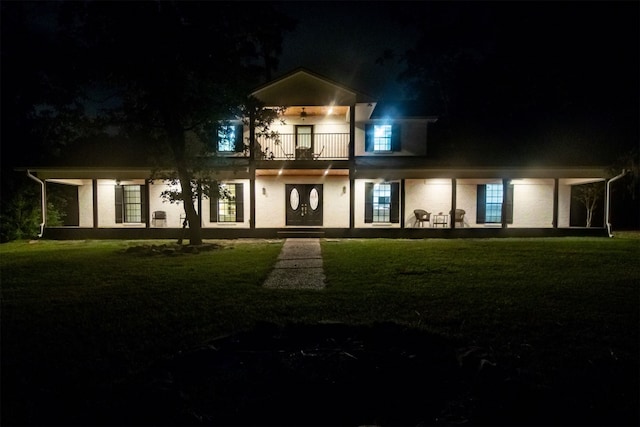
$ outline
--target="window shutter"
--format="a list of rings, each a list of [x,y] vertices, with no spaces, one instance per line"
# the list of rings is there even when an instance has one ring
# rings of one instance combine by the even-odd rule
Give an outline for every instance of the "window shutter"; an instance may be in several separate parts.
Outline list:
[[[123,200],[124,196],[123,191],[123,186],[119,185],[115,185],[115,223],[123,223]]]
[[[513,185],[509,185],[507,189],[507,191],[505,199],[505,205],[506,219],[508,224],[512,224],[513,222],[513,209],[514,191],[514,187]]]
[[[391,150],[394,151],[401,151],[401,126],[398,124],[394,124],[393,126],[392,124],[391,146]]]
[[[365,151],[368,152],[373,152],[374,150],[374,125],[370,124],[366,124],[365,127]]]
[[[485,224],[486,212],[486,185],[477,185],[477,202],[476,219],[476,223],[481,224]]]
[[[236,222],[244,222],[244,206],[243,189],[244,185],[240,183],[235,185],[236,195],[236,201],[235,199],[236,207]]]
[[[213,152],[216,153],[220,150],[218,150],[219,142],[219,137],[220,125],[218,124],[214,126],[213,131],[212,145],[208,148]]]
[[[374,184],[368,181],[365,185],[365,223],[373,223],[373,190]]]
[[[210,217],[209,222],[218,222],[218,181],[212,181],[210,188],[212,189],[211,192],[216,194],[209,194],[210,208]]]
[[[141,205],[141,223],[146,223],[147,221],[147,213],[148,191],[148,187],[145,185],[141,186],[140,185]]]
[[[399,223],[399,207],[400,205],[399,200],[400,184],[396,182],[391,184],[391,198],[390,215],[390,219],[391,223]]]
[[[244,150],[243,135],[243,125],[236,125],[235,128],[235,152],[243,152]]]

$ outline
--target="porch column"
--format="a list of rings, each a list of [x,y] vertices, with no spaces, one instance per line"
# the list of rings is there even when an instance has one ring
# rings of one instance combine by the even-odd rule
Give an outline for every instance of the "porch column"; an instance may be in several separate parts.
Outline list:
[[[255,181],[256,179],[256,168],[254,155],[255,153],[255,116],[253,110],[249,116],[249,129],[250,133],[249,138],[249,162],[250,184],[250,199],[249,225],[251,230],[255,229],[255,223],[256,207],[255,209],[256,199],[255,195],[256,191]]]
[[[559,180],[558,178],[554,178],[554,182],[553,209],[553,217],[552,222],[553,228],[558,228],[558,215],[559,209],[558,211],[559,197]]]
[[[400,188],[400,198],[402,202],[401,204],[400,202],[400,228],[404,229],[405,227],[405,213],[406,209],[405,205],[406,201],[405,196],[405,179],[401,179]]]
[[[92,200],[93,210],[92,214],[93,220],[93,228],[98,228],[98,186],[97,179],[92,179]]]
[[[145,212],[145,228],[150,228],[150,220],[151,216],[150,207],[150,201],[149,180],[145,178],[144,191],[144,198],[143,203],[145,204],[145,208],[143,212]]]
[[[502,180],[503,192],[502,196],[501,219],[501,224],[503,229],[506,229],[508,225],[507,218],[507,194],[509,187],[509,181],[511,180],[503,178]]]
[[[450,224],[450,228],[454,229],[455,227],[455,212],[457,208],[457,181],[454,177],[451,180],[451,203]]]
[[[202,228],[204,220],[202,217],[202,180],[198,180],[197,199],[197,207],[198,215],[200,218],[200,227]]]
[[[349,210],[349,228],[353,229],[355,225],[355,178],[355,117],[355,103],[350,105],[349,118],[350,116],[349,125],[349,144],[348,148],[349,158],[349,181],[350,185]]]

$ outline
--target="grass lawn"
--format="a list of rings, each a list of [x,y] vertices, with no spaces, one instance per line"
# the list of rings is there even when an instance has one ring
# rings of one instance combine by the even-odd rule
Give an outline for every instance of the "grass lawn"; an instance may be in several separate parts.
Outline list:
[[[16,242],[0,245],[2,369],[2,424],[71,424],[97,408],[108,406],[105,397],[117,386],[156,363],[218,336],[249,329],[264,321],[280,325],[332,321],[356,325],[392,322],[438,335],[458,347],[477,346],[488,350],[492,362],[525,373],[539,385],[572,395],[567,404],[599,406],[604,417],[611,415],[612,422],[638,421],[640,314],[640,234],[620,233],[614,238],[571,238],[431,240],[322,240],[322,247],[327,286],[324,290],[263,289],[261,285],[276,262],[283,241],[251,240],[210,241],[222,247],[210,252],[169,256],[125,253],[125,248],[147,242],[155,245],[166,242],[114,241],[60,241]]]

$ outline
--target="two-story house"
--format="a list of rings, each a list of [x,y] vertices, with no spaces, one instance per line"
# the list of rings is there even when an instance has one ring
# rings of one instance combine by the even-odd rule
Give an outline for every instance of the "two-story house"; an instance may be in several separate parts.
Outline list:
[[[511,167],[507,165],[492,167],[453,167],[439,165],[427,156],[429,130],[438,120],[432,116],[415,116],[400,108],[382,105],[370,97],[304,69],[299,69],[257,89],[251,94],[270,107],[287,107],[280,120],[271,127],[278,137],[270,139],[241,121],[224,123],[215,136],[216,157],[227,160],[215,166],[215,177],[231,196],[218,199],[198,198],[196,208],[201,214],[203,238],[320,236],[329,237],[445,237],[518,236],[586,234],[607,235],[604,228],[571,227],[572,188],[579,184],[606,181],[606,169],[599,167]],[[27,170],[28,175],[42,184],[44,199],[47,185],[62,184],[71,187],[74,213],[68,225],[55,227],[44,224],[44,236],[51,238],[171,238],[179,236],[184,220],[183,206],[162,201],[161,193],[170,186],[165,180],[150,180],[151,168],[142,165],[138,167],[40,167]]]

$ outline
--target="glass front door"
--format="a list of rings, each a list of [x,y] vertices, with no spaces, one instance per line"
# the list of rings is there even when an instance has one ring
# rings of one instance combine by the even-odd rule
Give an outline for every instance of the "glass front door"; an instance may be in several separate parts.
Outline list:
[[[286,226],[322,226],[323,220],[323,215],[322,184],[286,184]]]

